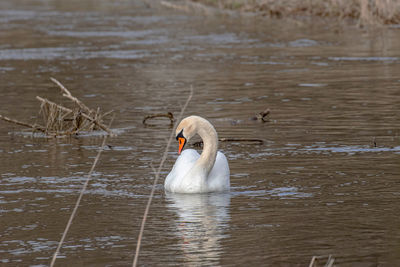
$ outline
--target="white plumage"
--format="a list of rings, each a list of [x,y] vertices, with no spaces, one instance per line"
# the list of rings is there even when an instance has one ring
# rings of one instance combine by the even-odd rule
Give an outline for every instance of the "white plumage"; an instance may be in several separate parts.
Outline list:
[[[166,178],[164,185],[166,191],[181,193],[194,193],[217,192],[228,191],[230,187],[230,174],[228,162],[224,154],[217,151],[218,141],[217,134],[213,126],[206,120],[197,116],[191,116],[184,119],[177,127],[177,138],[183,138],[182,145],[180,139],[180,151],[188,139],[198,133],[203,140],[204,148],[200,156],[195,149],[187,149],[183,151],[176,161],[171,171]]]

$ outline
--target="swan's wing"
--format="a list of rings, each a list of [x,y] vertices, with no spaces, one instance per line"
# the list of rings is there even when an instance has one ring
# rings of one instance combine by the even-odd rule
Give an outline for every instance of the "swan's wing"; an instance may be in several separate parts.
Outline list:
[[[168,190],[171,184],[174,180],[179,179],[180,179],[185,176],[193,166],[197,160],[200,156],[196,150],[192,149],[185,149],[177,159],[171,171],[166,178],[164,184],[166,189]]]
[[[225,191],[229,190],[230,186],[230,171],[228,162],[224,154],[218,151],[215,163],[208,177],[208,184],[211,191]]]

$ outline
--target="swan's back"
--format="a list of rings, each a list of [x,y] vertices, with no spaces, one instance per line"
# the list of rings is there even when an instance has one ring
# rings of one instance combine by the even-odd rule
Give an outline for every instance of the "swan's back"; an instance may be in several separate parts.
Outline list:
[[[229,191],[230,187],[230,171],[228,162],[224,154],[218,151],[215,163],[210,173],[209,174],[207,183],[209,188],[210,193],[211,192],[216,192]]]

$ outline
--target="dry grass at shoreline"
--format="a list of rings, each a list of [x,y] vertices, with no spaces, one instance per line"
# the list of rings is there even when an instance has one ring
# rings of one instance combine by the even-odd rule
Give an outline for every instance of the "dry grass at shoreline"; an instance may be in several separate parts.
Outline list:
[[[248,12],[255,12],[263,16],[279,18],[302,16],[311,16],[326,17],[344,19],[351,19],[361,25],[400,24],[400,1],[396,0],[282,0],[278,1],[274,0],[190,0],[196,2],[222,9],[236,10]]]

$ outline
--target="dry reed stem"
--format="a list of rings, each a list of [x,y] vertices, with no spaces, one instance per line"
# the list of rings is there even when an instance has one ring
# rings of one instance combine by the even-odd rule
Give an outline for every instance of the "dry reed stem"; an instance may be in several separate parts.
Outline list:
[[[309,265],[309,267],[315,267],[316,258],[318,257],[314,256],[313,256]]]
[[[190,8],[187,6],[179,5],[169,2],[165,1],[161,1],[160,4],[168,8],[170,8],[183,11],[188,12],[190,11]]]
[[[186,13],[200,12],[205,15],[225,14],[229,15],[233,15],[234,13],[233,11],[226,9],[220,9],[207,5],[201,3],[202,1],[185,0],[183,1],[174,1],[173,3],[170,1],[161,1],[160,4],[165,7],[181,11],[188,12]]]
[[[144,228],[147,218],[152,200],[159,177],[160,172],[163,165],[166,159],[170,145],[175,135],[174,131],[175,127],[172,130],[167,143],[164,153],[157,171],[155,173],[155,177],[150,195],[146,206],[141,224],[141,225],[137,242],[136,250],[132,266],[135,267],[137,266],[138,259],[141,245],[141,241],[143,236]],[[177,122],[181,119],[183,114],[189,103],[193,95],[193,89],[191,85],[191,88],[190,93],[184,105],[181,110],[180,114],[177,118]]]
[[[69,90],[64,87],[59,81],[54,78],[50,77],[51,82],[52,81],[59,86],[62,91],[64,92],[63,96],[66,97],[74,102],[80,107],[84,110],[90,115],[92,113],[94,113],[94,111],[86,106],[84,103],[77,98],[72,95]]]
[[[57,257],[64,241],[67,234],[69,230],[73,220],[75,216],[79,206],[84,193],[85,192],[93,172],[96,165],[104,148],[107,137],[107,135],[105,135],[103,139],[103,141],[95,159],[91,168],[87,176],[87,178],[83,186],[79,195],[76,203],[69,219],[67,224],[60,241],[54,254],[53,255],[50,265],[50,267],[53,267],[55,263]]]
[[[328,256],[313,256],[310,262],[309,267],[317,267],[317,265],[318,261],[319,261],[327,257]],[[324,267],[332,267],[334,263],[335,259],[331,256],[333,255],[329,255],[327,260],[325,264],[324,263]]]
[[[45,127],[35,124],[31,124],[23,122],[0,115],[0,119],[1,119],[8,122],[23,126],[34,129],[35,130],[45,133],[46,131]]]
[[[46,133],[58,134],[62,133],[65,129],[65,117],[69,116],[73,112],[64,111],[61,107],[56,105],[52,103],[42,102],[40,112],[43,116],[44,122],[46,126]]]
[[[70,109],[57,104],[47,99],[43,98],[39,96],[36,96],[36,100],[37,99],[43,103],[44,104],[48,104],[50,106],[54,106],[58,108],[63,111],[72,113],[74,111]]]

